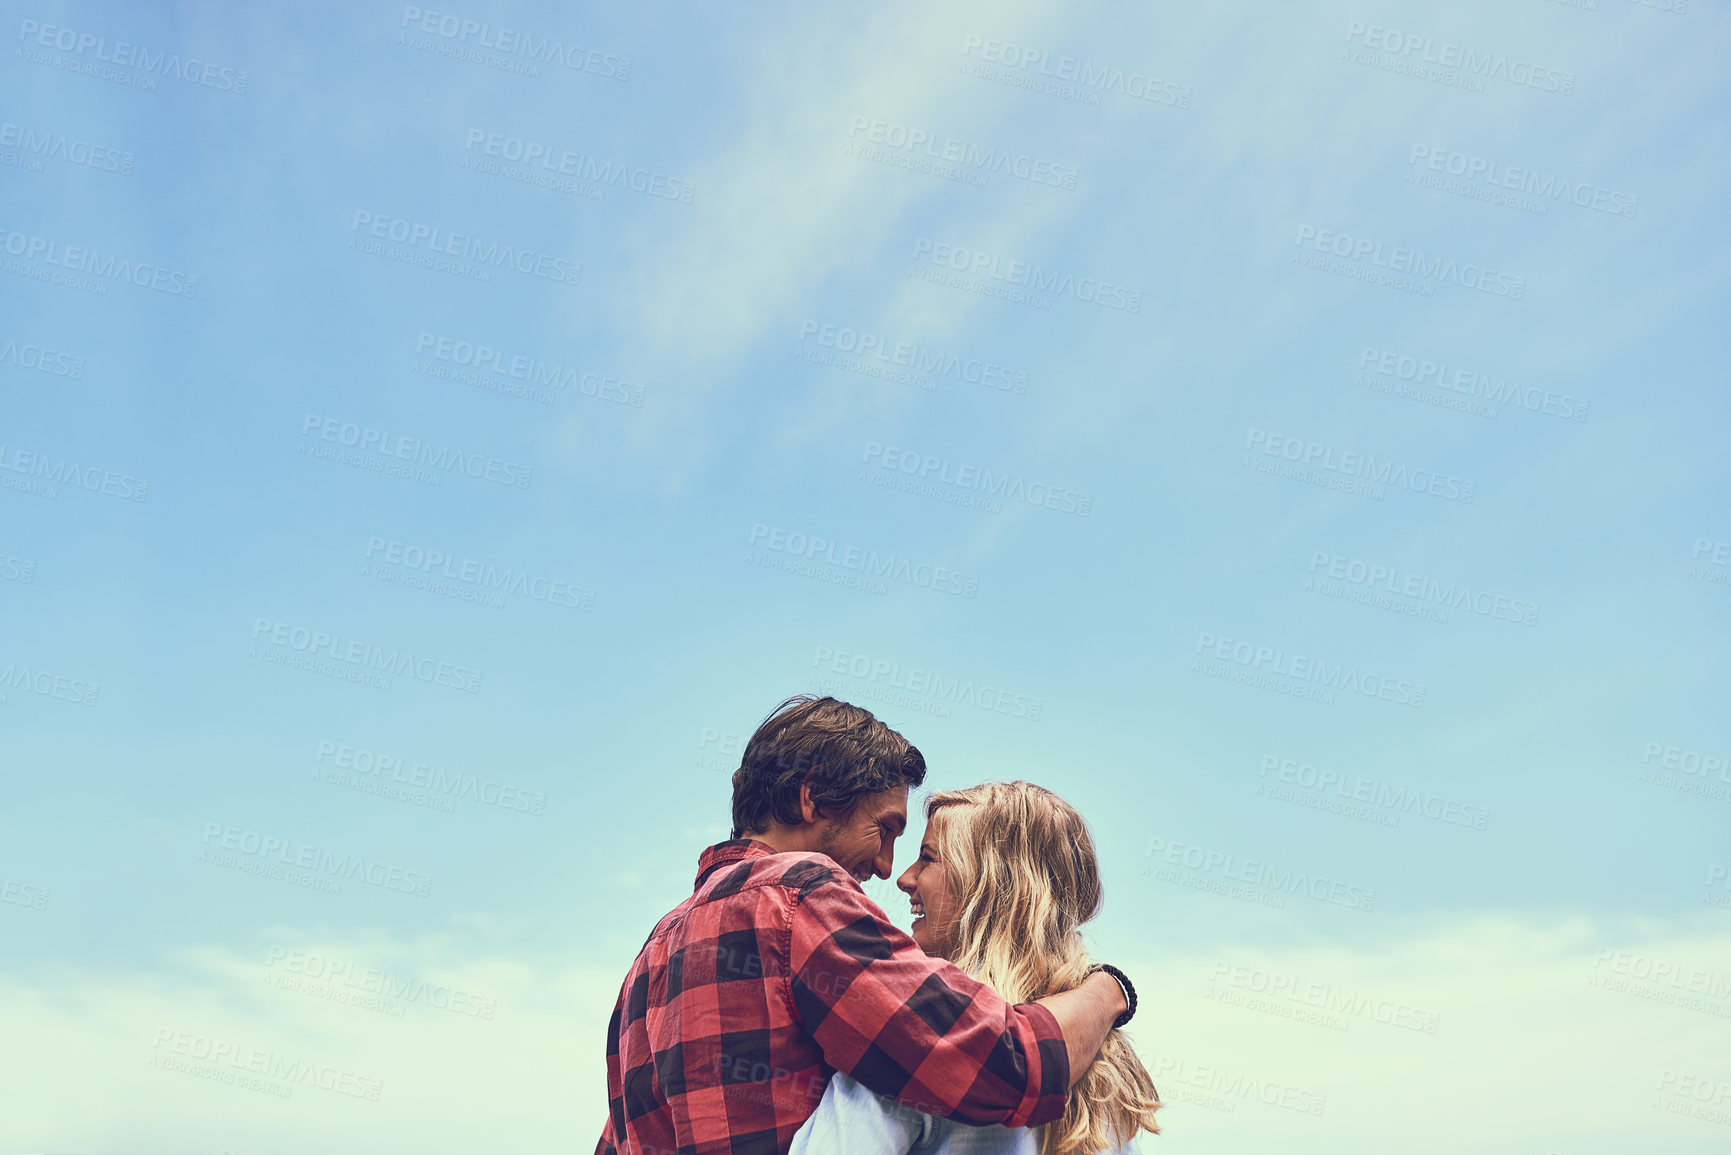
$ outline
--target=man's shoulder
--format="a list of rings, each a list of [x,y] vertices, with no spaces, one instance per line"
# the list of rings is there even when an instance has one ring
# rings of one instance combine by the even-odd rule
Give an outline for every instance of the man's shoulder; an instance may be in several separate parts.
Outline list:
[[[849,891],[863,899],[865,894],[858,882],[827,855],[820,852],[791,851],[756,856],[720,870],[693,897],[699,904],[722,900],[753,890],[770,887],[789,892],[799,902],[821,893],[840,897]]]

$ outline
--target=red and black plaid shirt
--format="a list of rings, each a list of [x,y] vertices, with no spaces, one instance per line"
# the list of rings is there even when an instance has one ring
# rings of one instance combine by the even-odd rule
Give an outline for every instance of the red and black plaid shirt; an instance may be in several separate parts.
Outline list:
[[[694,894],[659,921],[625,978],[607,1033],[608,1118],[595,1155],[783,1155],[837,1069],[917,1110],[974,1124],[1037,1125],[1061,1118],[1069,1092],[1069,1061],[1057,1020],[1037,1003],[1013,1005],[951,964],[927,955],[866,896],[857,881],[823,853],[777,853],[765,843],[744,839],[717,844],[701,853]]]

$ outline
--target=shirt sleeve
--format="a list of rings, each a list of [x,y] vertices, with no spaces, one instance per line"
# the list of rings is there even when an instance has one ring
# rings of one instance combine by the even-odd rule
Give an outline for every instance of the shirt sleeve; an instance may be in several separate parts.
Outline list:
[[[835,880],[812,887],[792,906],[789,927],[789,992],[794,1012],[831,1067],[848,1073],[869,1089],[919,1111],[974,1125],[1033,1126],[1061,1118],[1069,1095],[1069,1060],[1061,1032],[1052,1013],[1034,1003],[1012,1005],[947,961],[929,956],[854,885]]]

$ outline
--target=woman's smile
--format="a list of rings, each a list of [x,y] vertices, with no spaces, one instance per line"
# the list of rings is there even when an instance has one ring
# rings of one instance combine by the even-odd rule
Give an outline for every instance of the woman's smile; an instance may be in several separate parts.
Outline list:
[[[948,957],[950,924],[954,917],[950,878],[936,851],[934,831],[929,824],[917,860],[904,871],[897,881],[898,888],[908,895],[913,920],[909,933],[926,953],[938,957]]]

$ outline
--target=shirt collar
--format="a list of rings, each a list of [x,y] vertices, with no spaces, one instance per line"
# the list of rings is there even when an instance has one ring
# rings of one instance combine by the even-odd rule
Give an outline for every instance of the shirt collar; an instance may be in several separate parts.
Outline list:
[[[742,838],[715,844],[705,849],[700,855],[699,868],[694,885],[694,892],[716,870],[724,866],[747,859],[765,856],[777,853],[775,848],[766,843],[751,838]]]

